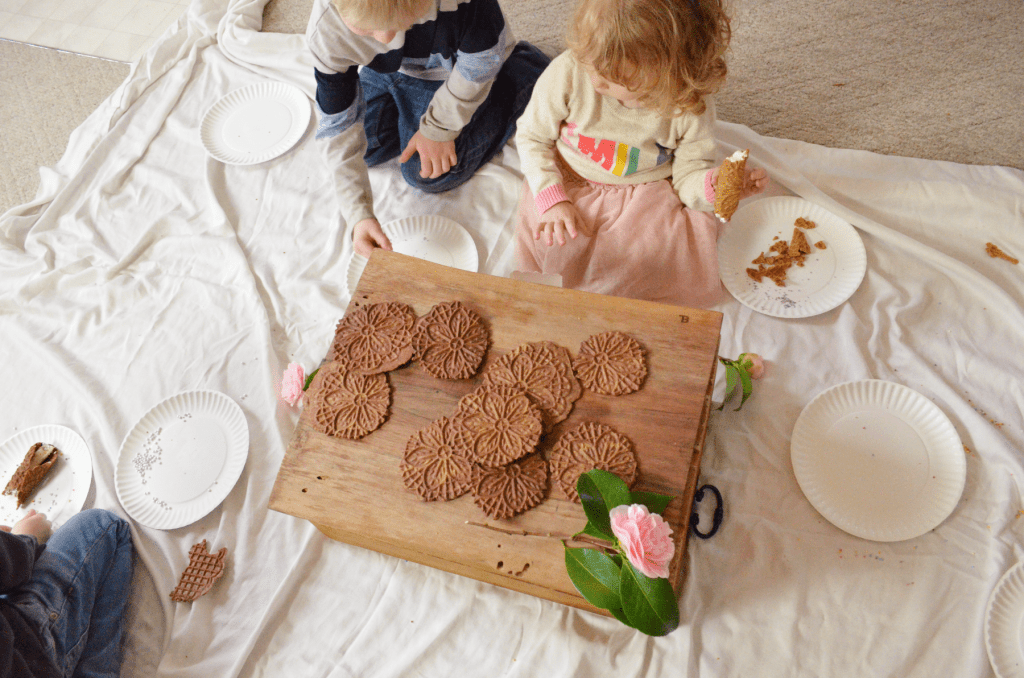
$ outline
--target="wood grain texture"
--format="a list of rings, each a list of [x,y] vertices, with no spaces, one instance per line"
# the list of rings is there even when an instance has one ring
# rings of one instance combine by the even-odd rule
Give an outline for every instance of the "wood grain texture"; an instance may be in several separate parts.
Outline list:
[[[677,548],[670,570],[678,594],[684,581],[688,523],[708,418],[722,316],[718,313],[578,292],[450,269],[378,249],[369,260],[349,308],[386,301],[409,303],[420,316],[439,302],[459,300],[481,315],[490,325],[492,344],[481,373],[497,358],[525,342],[550,340],[576,353],[586,337],[615,329],[634,336],[645,347],[649,373],[641,391],[624,396],[604,396],[584,391],[570,416],[542,439],[540,450],[546,455],[562,432],[588,420],[606,424],[632,439],[639,457],[640,476],[634,488],[677,496],[664,515],[673,527]],[[272,491],[270,508],[309,520],[335,539],[583,609],[594,610],[578,593],[565,572],[563,543],[587,523],[582,508],[552,488],[543,504],[509,520],[490,520],[467,495],[449,502],[425,502],[403,486],[399,465],[408,437],[441,416],[451,415],[459,398],[479,385],[480,376],[460,381],[439,381],[414,363],[389,373],[393,391],[390,418],[380,429],[355,442],[322,435],[311,424],[311,407],[302,413]]]

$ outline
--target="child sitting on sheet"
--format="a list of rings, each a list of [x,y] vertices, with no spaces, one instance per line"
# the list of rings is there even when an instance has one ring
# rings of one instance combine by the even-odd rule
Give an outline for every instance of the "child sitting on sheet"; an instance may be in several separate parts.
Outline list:
[[[79,676],[119,676],[122,657],[121,639],[124,614],[132,578],[133,546],[128,523],[111,512],[91,508],[75,515],[51,535],[51,525],[45,515],[32,510],[12,527],[0,525],[0,675],[20,677]]]
[[[400,156],[403,177],[411,185],[431,193],[444,192],[465,182],[509,141],[539,75],[550,59],[526,42],[516,44],[497,0],[315,0],[307,31],[308,43],[316,62],[317,106],[320,117],[316,137],[333,175],[341,215],[352,228],[356,252],[368,256],[374,247],[392,248],[375,217],[367,168]]]
[[[727,71],[723,57],[730,35],[730,22],[719,0],[580,0],[569,28],[568,51],[556,57],[535,86],[534,95],[520,120],[516,139],[526,180],[520,205],[516,247],[519,269],[562,276],[562,286],[612,295],[698,307],[713,305],[721,292],[716,251],[720,223],[712,214],[716,184],[713,93],[722,85]],[[765,191],[769,179],[763,169],[747,170],[741,198]]]

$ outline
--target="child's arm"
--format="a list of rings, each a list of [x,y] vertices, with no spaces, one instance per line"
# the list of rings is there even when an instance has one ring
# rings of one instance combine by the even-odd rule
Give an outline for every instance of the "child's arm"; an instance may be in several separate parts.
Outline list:
[[[560,244],[564,244],[563,231],[574,237],[577,231],[587,233],[586,224],[567,196],[560,171],[557,166],[555,145],[563,123],[569,115],[569,96],[573,85],[571,64],[564,53],[552,61],[539,78],[530,101],[517,123],[516,145],[519,152],[521,167],[533,197],[548,244],[552,244],[552,235],[556,236]],[[542,233],[536,232],[533,237],[538,238]]]
[[[420,152],[421,176],[440,176],[441,172],[434,174],[426,173],[428,166],[436,170],[456,164],[454,141],[488,95],[494,80],[515,46],[515,39],[497,0],[470,0],[458,3],[451,25],[458,27],[462,34],[457,45],[453,45],[454,68],[444,84],[435,93],[425,113],[421,118],[419,130],[404,150],[401,159],[404,163],[415,152]],[[438,19],[439,25],[446,18],[439,9]]]
[[[315,73],[317,84],[316,105],[319,117],[316,140],[326,163],[332,174],[338,205],[342,216],[350,227],[368,220],[374,220],[372,193],[364,157],[367,145],[363,121],[365,106],[356,66],[353,64],[343,71],[330,73],[317,69]]]
[[[709,98],[705,112],[701,115],[684,114],[673,121],[673,130],[677,136],[677,144],[674,150],[672,179],[673,185],[682,203],[689,208],[701,211],[714,211],[714,193],[707,190],[711,188],[709,174],[716,166],[716,144],[713,134],[715,119],[714,101]]]
[[[6,593],[26,583],[31,575],[36,559],[43,549],[43,545],[50,535],[50,524],[44,515],[32,510],[12,528],[0,525],[0,593]]]

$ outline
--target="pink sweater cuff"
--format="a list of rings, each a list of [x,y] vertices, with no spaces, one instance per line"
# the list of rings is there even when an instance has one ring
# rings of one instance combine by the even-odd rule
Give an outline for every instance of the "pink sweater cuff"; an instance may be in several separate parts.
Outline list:
[[[714,171],[713,169],[707,172],[704,179],[704,186],[705,196],[708,202],[713,205],[715,203],[716,193],[714,186],[712,184],[712,179]]]
[[[555,184],[543,190],[535,196],[535,202],[538,214],[542,214],[559,202],[569,200],[562,184]]]

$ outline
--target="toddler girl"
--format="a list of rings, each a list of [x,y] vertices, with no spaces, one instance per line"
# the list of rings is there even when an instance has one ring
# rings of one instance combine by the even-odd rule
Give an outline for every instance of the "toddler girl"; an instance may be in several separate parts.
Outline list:
[[[730,36],[730,24],[720,0],[579,0],[568,36],[569,50],[557,57],[542,74],[519,124],[516,139],[526,180],[519,211],[516,253],[520,270],[561,274],[563,287],[703,308],[715,303],[721,291],[716,250],[720,222],[712,215],[716,184],[713,93],[722,85],[727,71],[723,56]],[[763,169],[747,170],[742,198],[762,192],[769,182]]]

